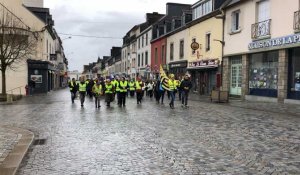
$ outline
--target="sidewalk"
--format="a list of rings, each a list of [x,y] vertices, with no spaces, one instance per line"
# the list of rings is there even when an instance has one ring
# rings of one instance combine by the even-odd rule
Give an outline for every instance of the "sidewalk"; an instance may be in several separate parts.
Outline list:
[[[32,132],[18,128],[16,128],[8,126],[1,126],[0,124],[0,175],[14,175],[16,172],[20,164],[33,140],[34,137]]]
[[[234,107],[238,107],[240,108],[256,110],[269,112],[276,113],[291,115],[300,117],[300,105],[292,104],[273,103],[271,102],[263,102],[255,101],[257,102],[250,101],[246,101],[236,98],[231,98],[229,99],[229,103],[221,103],[211,102],[210,100],[210,96],[202,96],[198,94],[194,93],[191,93],[189,97],[190,101],[197,101],[207,103],[212,103]],[[178,101],[178,96],[176,96],[176,97]]]

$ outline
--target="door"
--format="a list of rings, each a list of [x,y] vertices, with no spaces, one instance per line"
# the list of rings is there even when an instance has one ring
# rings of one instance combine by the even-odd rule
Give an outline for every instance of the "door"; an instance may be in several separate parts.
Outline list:
[[[233,58],[231,61],[231,75],[230,90],[230,94],[233,95],[241,95],[242,77],[242,59],[240,58]]]

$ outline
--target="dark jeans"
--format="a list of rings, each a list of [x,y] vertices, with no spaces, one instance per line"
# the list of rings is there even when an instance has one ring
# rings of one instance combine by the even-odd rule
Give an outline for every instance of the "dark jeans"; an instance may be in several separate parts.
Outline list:
[[[130,96],[133,97],[134,97],[135,91],[130,91]]]
[[[72,92],[71,90],[71,100],[73,104],[74,102],[74,101],[76,97],[76,92]]]
[[[120,92],[115,93],[117,94],[117,104],[120,105],[121,105],[121,97]]]
[[[126,100],[127,92],[120,92],[119,95],[120,101],[119,105],[121,106],[121,105],[125,106]]]
[[[170,105],[174,107],[175,96],[175,92],[173,91],[169,91],[170,97],[171,98]]]
[[[143,96],[143,92],[141,91],[136,93],[137,97],[137,103],[141,103],[141,101]]]
[[[79,92],[80,94],[80,100],[82,106],[84,104],[86,92]]]
[[[100,95],[95,95],[95,106],[96,108],[101,106],[100,103]]]
[[[158,91],[157,94],[157,98],[156,99],[159,104],[160,99],[162,104],[163,103],[165,94],[165,91]]]
[[[153,90],[148,90],[149,97],[152,98],[153,96]]]
[[[182,91],[182,97],[181,102],[182,100],[182,105],[186,105],[187,107],[188,103],[188,100],[189,92],[185,91]]]

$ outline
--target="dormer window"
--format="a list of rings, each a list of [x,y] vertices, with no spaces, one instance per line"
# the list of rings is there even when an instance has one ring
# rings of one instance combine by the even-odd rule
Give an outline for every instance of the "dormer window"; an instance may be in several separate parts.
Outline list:
[[[212,12],[213,8],[212,0],[207,0],[203,1],[197,4],[193,7],[193,20],[197,19],[207,14]]]

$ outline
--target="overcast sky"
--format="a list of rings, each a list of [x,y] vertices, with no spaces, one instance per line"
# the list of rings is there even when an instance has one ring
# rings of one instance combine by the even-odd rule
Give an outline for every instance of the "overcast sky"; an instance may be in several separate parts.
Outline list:
[[[110,0],[45,0],[44,6],[49,9],[55,21],[55,28],[63,40],[63,44],[65,51],[65,53],[69,61],[69,70],[76,70],[83,71],[83,65],[96,61],[98,57],[109,56],[111,47],[114,46],[122,46],[122,39],[110,39],[92,38],[76,37],[74,36],[70,39],[64,39],[69,37],[61,34],[69,34],[84,35],[102,37],[107,37],[122,38],[134,25],[145,22],[145,14],[148,13],[157,12],[165,14],[167,2],[174,2],[188,4],[192,4],[198,1],[194,0],[186,0],[184,1],[176,0]]]

